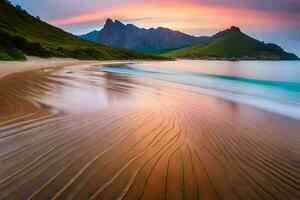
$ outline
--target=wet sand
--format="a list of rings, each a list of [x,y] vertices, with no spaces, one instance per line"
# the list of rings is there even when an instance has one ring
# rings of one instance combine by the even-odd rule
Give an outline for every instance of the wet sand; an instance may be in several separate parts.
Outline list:
[[[82,65],[75,66],[40,69],[11,74],[0,79],[0,199],[79,199],[99,199],[103,200],[126,199],[173,200],[182,199],[300,199],[300,122],[270,113],[195,92],[192,87],[134,76],[104,72],[92,66]]]

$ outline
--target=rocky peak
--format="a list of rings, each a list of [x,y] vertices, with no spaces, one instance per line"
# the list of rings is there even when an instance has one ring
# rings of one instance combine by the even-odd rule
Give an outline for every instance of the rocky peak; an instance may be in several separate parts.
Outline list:
[[[113,24],[114,23],[112,19],[108,18],[105,23],[105,25]]]
[[[234,31],[241,32],[240,28],[235,26],[231,26],[230,30]]]
[[[108,18],[105,23],[104,28],[105,29],[117,29],[124,28],[125,26],[124,24],[117,20],[113,21],[112,19]]]

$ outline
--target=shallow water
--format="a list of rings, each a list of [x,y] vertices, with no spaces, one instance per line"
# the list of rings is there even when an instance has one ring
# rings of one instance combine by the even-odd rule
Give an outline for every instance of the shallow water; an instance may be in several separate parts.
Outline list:
[[[182,60],[173,62],[144,62],[144,63],[109,65],[100,66],[101,70],[118,73],[137,75],[168,81],[195,86],[195,89],[201,92],[236,102],[242,103],[297,119],[300,119],[300,61],[241,61],[237,62],[221,61],[196,61]]]

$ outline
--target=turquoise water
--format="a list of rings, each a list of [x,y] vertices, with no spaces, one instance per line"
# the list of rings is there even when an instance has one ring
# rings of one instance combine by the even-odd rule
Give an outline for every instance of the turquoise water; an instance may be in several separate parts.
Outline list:
[[[181,60],[170,62],[148,62],[121,64],[107,65],[100,66],[101,70],[112,72],[139,76],[151,78],[193,86],[194,90],[211,95],[228,100],[245,104],[261,109],[276,113],[300,120],[300,62],[296,61],[241,61],[237,62],[221,61],[199,61]]]

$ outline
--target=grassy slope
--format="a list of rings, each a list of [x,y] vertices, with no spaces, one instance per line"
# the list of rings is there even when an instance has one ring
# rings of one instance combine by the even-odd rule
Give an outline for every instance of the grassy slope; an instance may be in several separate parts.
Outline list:
[[[11,59],[21,60],[25,58],[22,52],[28,54],[28,52],[33,55],[35,54],[34,50],[42,47],[42,52],[37,52],[42,56],[46,57],[50,56],[71,57],[82,59],[95,59],[99,60],[116,59],[161,59],[160,57],[124,49],[113,48],[108,46],[87,41],[79,38],[60,29],[50,25],[31,16],[25,12],[19,10],[8,4],[4,0],[0,0],[0,40],[5,41],[6,45],[0,42],[0,60],[13,60]],[[24,46],[18,44],[15,40],[19,41],[23,39]],[[29,51],[25,48],[33,46]]]
[[[173,51],[186,47],[186,46],[182,47],[172,48],[160,49],[146,48],[142,48],[138,49],[140,48],[134,49],[134,50],[143,52],[152,54],[157,55],[165,54],[165,53]]]
[[[268,59],[272,60],[281,59],[286,60],[293,59],[297,59],[297,56],[285,52],[278,46],[274,44],[266,44],[248,36],[240,31],[236,28],[232,28],[216,34],[209,42],[203,44],[195,45],[174,51],[162,55],[175,58],[204,58],[208,59],[212,58],[219,59]]]

